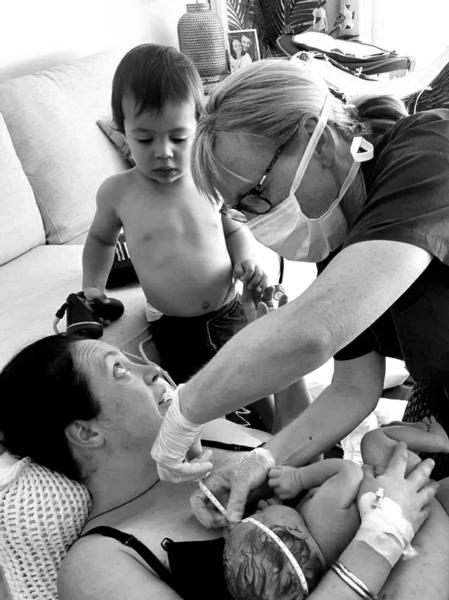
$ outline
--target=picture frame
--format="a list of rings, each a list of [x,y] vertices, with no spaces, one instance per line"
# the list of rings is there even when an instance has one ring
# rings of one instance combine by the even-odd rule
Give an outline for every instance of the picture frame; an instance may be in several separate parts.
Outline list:
[[[231,73],[256,61],[261,59],[258,37],[256,29],[243,29],[241,30],[229,30],[227,33],[227,37],[228,51],[230,71]]]

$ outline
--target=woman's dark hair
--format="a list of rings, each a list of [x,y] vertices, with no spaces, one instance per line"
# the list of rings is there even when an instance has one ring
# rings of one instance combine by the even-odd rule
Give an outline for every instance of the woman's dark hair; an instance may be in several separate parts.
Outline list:
[[[59,334],[46,337],[29,345],[19,352],[4,368],[0,374],[0,429],[3,438],[2,443],[9,452],[21,458],[27,456],[37,463],[64,474],[70,478],[81,481],[81,472],[71,453],[65,433],[65,428],[76,419],[94,419],[100,412],[100,407],[92,395],[87,382],[82,373],[78,371],[73,361],[72,352],[74,345],[82,339]]]
[[[112,115],[117,128],[120,132],[124,133],[124,116],[122,104],[123,99],[126,94],[132,95],[136,101],[137,115],[147,111],[160,112],[167,103],[179,103],[194,99],[197,119],[201,111],[204,100],[203,88],[200,76],[194,64],[190,58],[172,47],[153,44],[142,44],[129,51],[121,60],[114,75],[112,87]]]
[[[238,41],[241,45],[241,41],[239,40],[240,39],[235,37],[231,39],[231,43],[229,45],[230,52],[231,56],[235,59],[237,59],[237,56],[235,51],[233,47],[233,43],[234,41]],[[247,53],[243,51],[243,47],[242,49],[241,56],[242,56]]]
[[[374,143],[384,134],[388,132],[395,124],[408,115],[407,109],[404,103],[399,99],[395,97],[386,95],[371,98],[364,100],[357,106],[358,120],[362,125],[366,125],[368,131],[366,136]]]

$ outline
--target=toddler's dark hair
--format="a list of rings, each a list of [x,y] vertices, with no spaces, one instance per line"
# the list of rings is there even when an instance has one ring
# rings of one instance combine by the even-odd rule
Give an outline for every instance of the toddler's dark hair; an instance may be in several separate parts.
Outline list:
[[[112,87],[112,115],[117,128],[120,132],[124,133],[124,117],[122,102],[125,95],[129,94],[135,98],[138,116],[147,111],[160,112],[167,103],[178,103],[188,101],[193,98],[195,103],[196,117],[198,118],[202,108],[204,97],[201,79],[195,66],[190,58],[172,47],[153,44],[142,44],[130,50],[121,60],[114,75]]]

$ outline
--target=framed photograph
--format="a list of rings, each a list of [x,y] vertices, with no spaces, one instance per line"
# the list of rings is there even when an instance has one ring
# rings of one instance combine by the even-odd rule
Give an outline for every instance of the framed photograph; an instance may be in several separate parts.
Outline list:
[[[230,69],[231,73],[250,64],[255,61],[260,60],[260,53],[257,33],[257,29],[246,29],[244,30],[236,30],[228,31],[227,34],[229,58]]]

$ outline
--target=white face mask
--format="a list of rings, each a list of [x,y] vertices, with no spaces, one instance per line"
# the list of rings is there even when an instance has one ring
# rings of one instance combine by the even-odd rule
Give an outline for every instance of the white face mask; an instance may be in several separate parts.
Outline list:
[[[343,183],[339,194],[324,214],[317,218],[309,218],[302,211],[296,195],[298,189],[320,138],[326,125],[332,105],[330,94],[326,99],[319,119],[300,162],[293,180],[288,197],[266,214],[259,215],[248,222],[248,226],[257,240],[287,259],[310,262],[320,262],[344,242],[347,232],[347,223],[339,203],[353,182],[357,174],[361,162],[373,159],[373,146],[366,140],[360,137],[355,137],[351,145],[351,152],[354,162]]]

